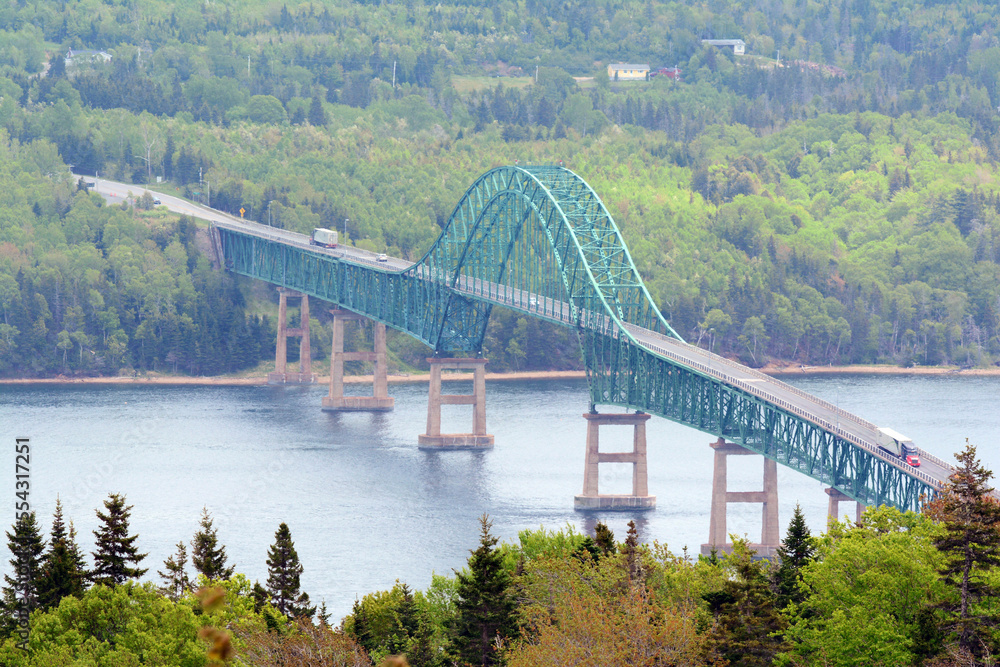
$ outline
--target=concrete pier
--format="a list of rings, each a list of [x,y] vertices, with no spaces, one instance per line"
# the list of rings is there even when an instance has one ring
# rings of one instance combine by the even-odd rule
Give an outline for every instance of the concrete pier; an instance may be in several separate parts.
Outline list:
[[[574,509],[592,511],[601,510],[646,510],[655,508],[656,497],[648,494],[647,479],[648,475],[646,445],[646,423],[651,416],[645,413],[623,414],[600,414],[595,412],[582,415],[587,421],[587,437],[583,492],[574,498]],[[632,463],[633,482],[631,495],[600,494],[599,489],[599,463]],[[600,452],[600,426],[633,426],[633,448],[631,452]]]
[[[841,517],[839,513],[839,506],[840,502],[856,502],[855,513],[855,521],[860,524],[862,520],[862,516],[866,506],[836,489],[832,488],[828,488],[824,490],[829,497],[828,512],[828,527],[835,521],[839,521]]]
[[[780,532],[778,512],[777,479],[777,471],[776,462],[765,457],[763,468],[763,490],[758,492],[732,492],[727,490],[727,456],[737,456],[754,455],[756,453],[720,438],[710,445],[714,451],[714,467],[709,534],[709,541],[701,546],[702,555],[709,555],[714,548],[718,553],[730,553],[732,548],[727,529],[727,511],[729,503],[762,503],[762,529],[760,542],[749,545],[762,557],[772,557],[780,544]]]
[[[486,359],[478,358],[429,358],[430,374],[426,433],[419,436],[418,443],[421,449],[435,450],[452,449],[485,449],[492,448],[494,444],[494,436],[486,433],[485,378],[485,369]],[[471,433],[441,434],[441,405],[473,405],[473,429]],[[444,395],[441,390],[442,370],[473,370],[473,394]]]
[[[353,411],[382,412],[391,411],[394,407],[394,398],[388,396],[387,383],[386,325],[374,321],[373,331],[374,347],[373,352],[344,352],[345,331],[344,326],[346,321],[356,321],[360,327],[369,320],[366,317],[343,309],[334,309],[330,311],[333,315],[333,330],[329,395],[321,400],[323,411],[342,412]],[[371,396],[344,396],[344,365],[345,361],[367,361],[374,362],[373,378],[373,391]]]
[[[275,364],[275,371],[268,374],[268,384],[310,384],[315,383],[317,379],[315,374],[311,372],[311,356],[309,318],[309,301],[307,295],[283,288],[278,288],[279,296],[279,306]],[[298,372],[288,372],[287,365],[287,339],[291,336],[300,336],[300,359]],[[300,298],[300,326],[296,328],[287,327],[287,298]]]

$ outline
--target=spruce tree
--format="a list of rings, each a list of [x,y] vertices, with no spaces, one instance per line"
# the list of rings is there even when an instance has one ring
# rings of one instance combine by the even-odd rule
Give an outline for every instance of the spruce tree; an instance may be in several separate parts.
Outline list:
[[[324,600],[321,600],[321,604],[317,612],[317,619],[321,627],[330,627],[330,619],[331,615],[328,611]]]
[[[412,641],[418,633],[420,625],[420,615],[412,591],[406,583],[396,584],[402,595],[399,603],[395,606],[394,613],[396,624],[396,628],[389,639],[389,651],[393,654],[402,654],[407,652]]]
[[[979,605],[982,600],[1000,595],[1000,590],[990,582],[990,574],[1000,563],[1000,505],[992,495],[993,491],[989,484],[992,473],[981,465],[976,455],[976,447],[967,442],[965,450],[956,456],[959,466],[946,483],[944,490],[929,508],[929,515],[944,522],[945,533],[935,540],[935,545],[946,557],[945,565],[939,572],[942,578],[956,593],[953,600],[941,605],[946,617],[943,628],[956,636],[960,648],[978,659],[995,650],[992,630],[1000,624],[1000,614],[994,605]]]
[[[320,97],[318,95],[313,97],[311,103],[308,114],[308,119],[310,124],[317,127],[321,127],[327,125],[327,120],[326,113],[323,107]]]
[[[349,635],[367,652],[370,654],[375,647],[369,623],[364,609],[356,597],[353,605],[351,615],[353,622],[350,627]]]
[[[627,538],[623,546],[623,552],[626,558],[626,564],[629,584],[632,586],[639,586],[643,584],[645,580],[645,574],[641,559],[641,553],[636,526],[634,520],[630,520],[628,524]]]
[[[596,545],[600,550],[602,554],[606,556],[616,553],[617,549],[613,532],[609,529],[607,525],[602,522],[598,522],[595,527],[594,541]]]
[[[45,544],[41,536],[34,512],[23,512],[13,525],[13,532],[6,532],[8,547],[13,557],[9,562],[15,576],[4,575],[2,628],[5,634],[12,632],[17,626],[19,611],[25,608],[29,613],[39,606],[39,589]]]
[[[70,596],[81,597],[85,589],[87,576],[86,565],[79,547],[75,540],[75,531],[71,525],[68,532],[64,523],[61,501],[57,498],[51,533],[50,547],[44,559],[39,587],[39,603],[44,609],[57,606],[63,597]]]
[[[94,583],[110,586],[119,585],[130,579],[141,577],[148,570],[136,567],[149,554],[139,554],[135,545],[138,535],[129,535],[129,518],[133,506],[125,506],[125,496],[120,494],[109,494],[109,498],[103,502],[108,513],[95,512],[103,525],[98,530],[93,531],[96,539],[96,551],[92,552],[94,567],[91,577]]]
[[[790,603],[802,603],[804,596],[798,587],[802,577],[801,569],[815,557],[815,549],[800,506],[796,505],[785,539],[778,549],[779,567],[774,571],[773,581],[777,594],[777,607],[784,610]]]
[[[177,543],[177,552],[169,557],[164,563],[165,571],[158,571],[158,575],[164,580],[165,584],[161,589],[166,596],[175,601],[179,600],[182,595],[190,588],[190,581],[185,569],[187,561],[187,553],[185,543],[182,541]]]
[[[252,590],[252,594],[254,605],[254,609],[256,613],[262,613],[269,599],[268,591],[257,581],[255,581]]]
[[[721,591],[703,596],[708,601],[715,616],[715,622],[706,637],[706,646],[709,662],[721,661],[734,667],[764,667],[772,664],[776,654],[789,648],[782,636],[787,624],[775,606],[776,599],[765,573],[766,561],[754,561],[754,554],[745,540],[735,540],[733,551],[726,559],[735,576],[725,581]]]
[[[281,523],[275,534],[275,542],[270,548],[267,561],[268,569],[267,589],[273,606],[281,613],[291,619],[302,617],[311,618],[315,613],[315,606],[309,606],[309,596],[304,592],[300,592],[300,576],[303,570],[293,544],[289,529],[285,523]]]
[[[227,557],[224,546],[218,543],[217,532],[207,508],[203,507],[203,511],[200,523],[201,528],[195,535],[192,541],[192,562],[196,570],[211,580],[227,580],[233,576],[235,570],[235,566],[226,567]]]
[[[486,666],[500,664],[501,656],[496,653],[497,638],[505,641],[517,637],[515,617],[516,606],[513,596],[511,576],[504,568],[502,555],[496,547],[498,539],[489,533],[492,523],[485,513],[481,518],[481,537],[479,547],[471,553],[468,563],[468,571],[457,572],[457,588],[456,615],[452,623],[453,647],[459,659],[469,664]]]

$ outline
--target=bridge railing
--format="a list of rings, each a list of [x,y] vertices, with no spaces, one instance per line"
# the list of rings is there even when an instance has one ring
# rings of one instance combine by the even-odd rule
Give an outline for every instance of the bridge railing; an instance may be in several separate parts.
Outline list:
[[[871,430],[879,430],[876,425],[853,413],[848,412],[838,406],[779,380],[756,369],[740,365],[738,370],[767,381],[785,390],[807,399],[845,418]],[[641,329],[632,325],[625,325],[633,334],[640,333],[647,336],[659,339],[671,346],[678,346],[684,344],[656,332]],[[947,470],[954,469],[953,465],[926,451],[918,448],[921,458],[931,462]],[[724,366],[735,367],[731,360],[698,347],[700,353],[704,353]]]
[[[378,262],[377,253],[352,247],[349,251],[343,246],[339,246],[339,250],[331,250],[312,245],[310,236],[285,230],[279,230],[272,227],[251,221],[222,220],[212,222],[217,226],[239,233],[249,234],[256,237],[286,245],[292,245],[351,263],[371,265],[376,268],[384,269],[388,267],[387,262]],[[413,264],[400,258],[392,258],[392,269],[397,270],[404,270]],[[405,268],[398,265],[405,262]],[[217,212],[221,215],[228,215],[221,212]]]
[[[686,366],[692,367],[722,380],[772,404],[780,407],[819,426],[831,433],[858,446],[906,474],[919,479],[935,489],[941,489],[941,483],[923,472],[901,464],[879,451],[876,445],[858,437],[827,421],[795,405],[777,397],[752,384],[724,373],[719,368],[715,368],[687,359],[682,356],[650,343],[639,343],[647,348]]]
[[[765,380],[778,386],[782,389],[808,399],[813,402],[847,419],[867,428],[874,430],[878,429],[876,425],[853,413],[848,412],[838,406],[781,381],[756,369],[739,365],[739,370],[760,379]],[[672,345],[682,345],[678,341],[652,331],[644,330],[634,325],[625,325],[634,334],[639,333],[662,340]],[[735,367],[732,361],[702,348],[698,348],[700,352],[711,357],[714,361],[718,361],[720,365]]]

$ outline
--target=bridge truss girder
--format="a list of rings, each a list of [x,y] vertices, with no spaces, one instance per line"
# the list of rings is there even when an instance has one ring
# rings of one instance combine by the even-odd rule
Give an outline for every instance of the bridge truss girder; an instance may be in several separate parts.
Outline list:
[[[272,241],[222,227],[219,234],[228,270],[294,289],[364,315],[417,338],[441,353],[470,355],[480,352],[493,304],[499,303],[579,331],[593,403],[623,406],[649,412],[736,443],[823,482],[866,505],[888,504],[918,511],[922,493],[935,493],[933,488],[813,422],[711,376],[655,354],[638,344],[624,328],[628,323],[678,339],[644,287],[615,222],[590,186],[575,174],[561,167],[500,167],[484,174],[465,193],[434,246],[421,260],[403,272],[359,264],[305,248]],[[526,294],[569,306],[557,314],[526,301]]]
[[[626,335],[611,336],[585,331],[582,336],[592,403],[616,405],[651,413],[738,444],[832,487],[867,506],[890,505],[906,510],[919,511],[922,497],[937,491],[918,479],[907,475],[884,460],[816,424],[716,378],[659,356],[629,340]]]

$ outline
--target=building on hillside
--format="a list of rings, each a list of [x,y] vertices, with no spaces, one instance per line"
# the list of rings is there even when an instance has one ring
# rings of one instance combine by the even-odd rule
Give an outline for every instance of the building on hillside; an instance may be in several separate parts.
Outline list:
[[[65,65],[69,67],[76,64],[95,62],[109,62],[112,58],[111,54],[104,51],[76,49],[70,48],[65,57]]]
[[[618,63],[608,65],[608,75],[610,80],[615,81],[642,80],[647,80],[650,68],[649,64],[636,64]]]
[[[745,42],[740,39],[704,39],[700,41],[705,45],[724,47],[731,47],[735,55],[745,55]]]
[[[680,80],[681,76],[681,72],[680,68],[675,66],[676,67],[663,68],[659,68],[649,73],[650,78],[657,76],[664,76],[671,79]]]

